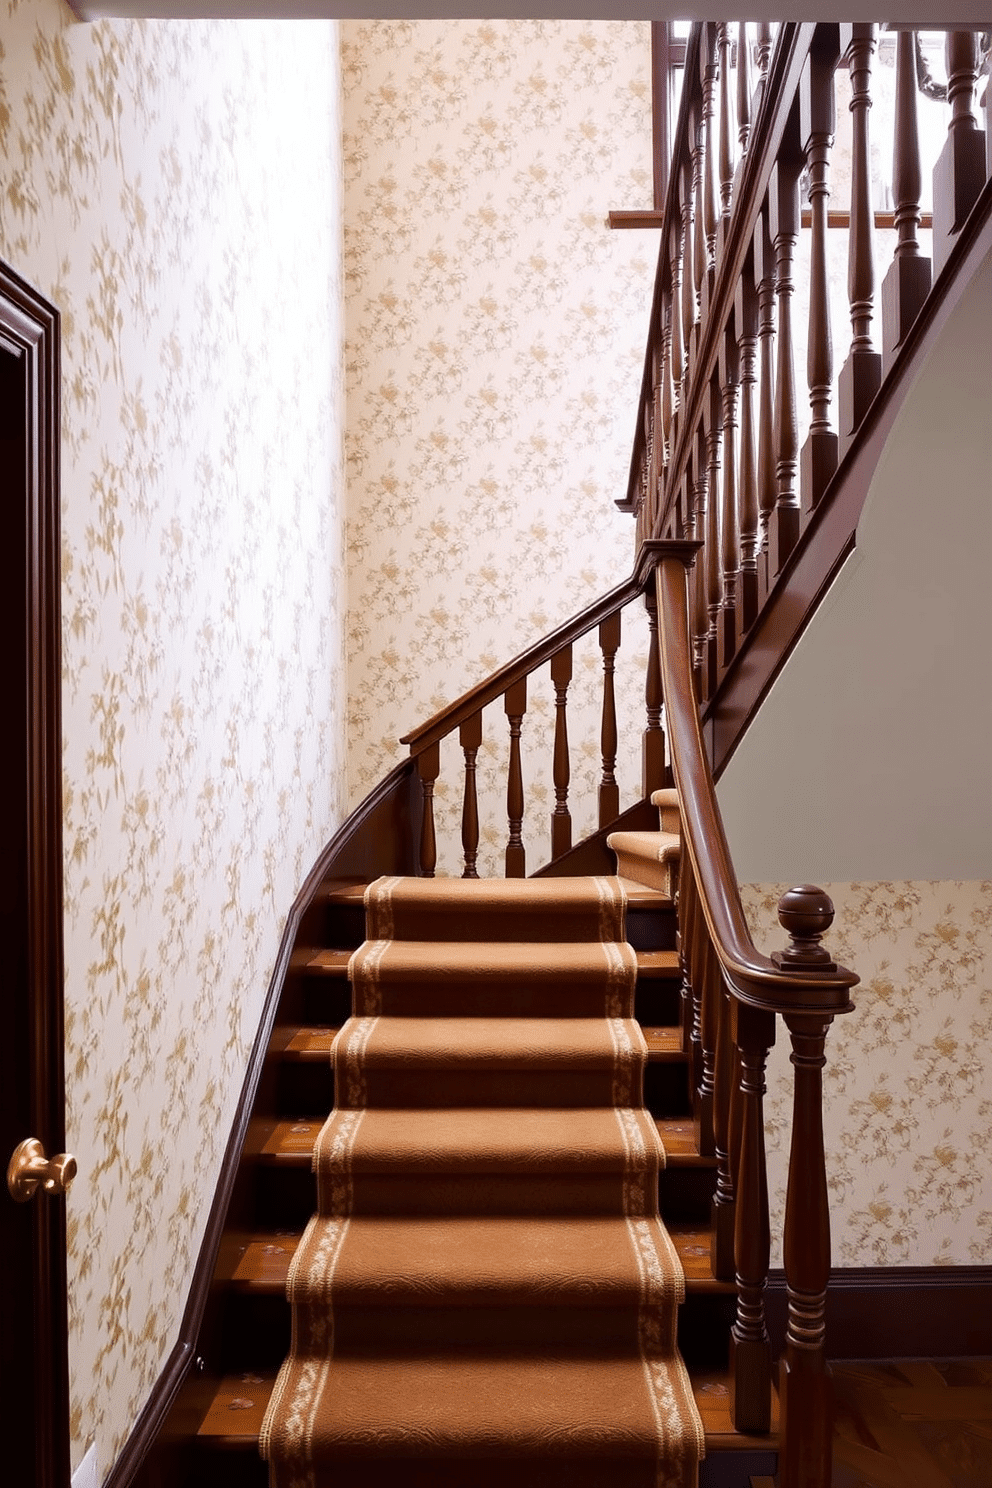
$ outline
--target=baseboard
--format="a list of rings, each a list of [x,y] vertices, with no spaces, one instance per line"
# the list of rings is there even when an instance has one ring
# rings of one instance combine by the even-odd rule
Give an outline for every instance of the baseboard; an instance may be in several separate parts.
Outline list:
[[[834,1359],[940,1358],[992,1355],[992,1267],[937,1267],[839,1268],[831,1272],[827,1298],[827,1354]],[[768,1327],[776,1353],[782,1351],[788,1305],[783,1271],[770,1274],[767,1292]]]

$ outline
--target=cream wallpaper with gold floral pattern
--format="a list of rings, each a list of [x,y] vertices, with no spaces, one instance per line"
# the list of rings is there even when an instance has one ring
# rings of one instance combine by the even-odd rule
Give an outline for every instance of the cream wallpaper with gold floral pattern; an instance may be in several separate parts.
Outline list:
[[[342,815],[344,697],[339,64],[333,24],[76,23],[58,0],[0,0],[0,254],[61,308],[63,333],[64,752],[68,1134],[80,1171],[68,1201],[73,1460],[96,1438],[100,1475],[107,1471],[172,1346],[285,916],[310,865]]]
[[[835,1020],[827,1044],[824,1078],[825,1136],[835,1266],[982,1265],[992,1264],[992,1098],[987,1077],[992,1045],[992,882],[905,881],[823,884],[834,903],[837,918],[824,941],[834,958],[860,974],[853,1012]],[[778,1265],[791,1127],[792,1084],[787,1031],[781,1028],[770,1060],[766,1114],[770,1190]],[[776,916],[777,901],[788,885],[748,885],[743,890],[744,906],[757,945],[771,952],[787,943]]]
[[[349,787],[354,803],[404,754],[398,738],[627,575],[633,563],[633,523],[612,505],[625,492],[657,250],[656,231],[610,231],[608,210],[651,206],[650,41],[646,23],[542,21],[342,22],[347,320]],[[576,652],[568,703],[576,835],[595,825],[602,667],[594,638]],[[554,694],[546,668],[531,687],[523,733],[528,868],[547,860]],[[481,871],[499,872],[507,834],[505,799],[506,721],[498,704],[486,713],[479,773],[483,805]],[[631,612],[617,667],[624,701],[620,776],[626,804],[637,798],[646,628],[640,607]],[[445,755],[437,795],[442,871],[460,871],[461,755],[456,743]]]

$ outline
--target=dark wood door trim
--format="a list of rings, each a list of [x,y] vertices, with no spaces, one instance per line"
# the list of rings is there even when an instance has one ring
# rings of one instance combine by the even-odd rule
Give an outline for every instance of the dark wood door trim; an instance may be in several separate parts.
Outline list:
[[[10,926],[18,944],[5,947],[9,965],[4,979],[5,1023],[18,1003],[17,1021],[25,1046],[8,1052],[0,1066],[5,1139],[15,1118],[28,1123],[17,1139],[39,1137],[49,1155],[65,1150],[61,733],[60,509],[59,504],[60,379],[60,327],[58,311],[12,270],[0,263],[0,329],[15,391],[23,394],[23,425],[16,405],[8,421],[13,451],[23,430],[22,454],[13,454],[1,487],[4,540],[23,605],[12,634],[5,636],[14,696],[8,696],[9,759],[15,771],[4,781],[19,821],[20,852],[16,876],[23,880]],[[13,1479],[45,1488],[64,1488],[69,1479],[69,1412],[65,1202],[39,1194],[22,1208],[13,1204],[4,1187],[0,1195],[7,1234],[31,1232],[29,1273],[15,1279],[17,1324],[30,1329],[19,1369],[19,1414],[6,1433],[7,1468]],[[16,1082],[9,1081],[11,1060],[21,1060]],[[13,1116],[13,1082],[19,1087],[17,1117]]]

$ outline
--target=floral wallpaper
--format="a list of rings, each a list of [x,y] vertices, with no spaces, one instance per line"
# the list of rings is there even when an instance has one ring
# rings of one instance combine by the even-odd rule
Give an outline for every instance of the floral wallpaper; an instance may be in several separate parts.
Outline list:
[[[854,991],[855,1011],[836,1020],[828,1038],[824,1078],[825,1134],[835,1266],[984,1265],[992,1264],[992,1178],[987,1155],[992,1145],[992,1102],[987,1081],[988,1050],[992,1047],[992,882],[825,883],[837,915],[825,942],[835,959],[857,971],[863,981]],[[783,1029],[769,1062],[766,1126],[774,1237],[781,1238],[791,1125],[792,1086],[788,1035]],[[785,945],[775,906],[787,885],[746,885],[742,894],[756,944],[769,951]]]
[[[65,894],[68,1134],[80,1171],[68,1200],[73,1461],[96,1439],[100,1475],[108,1471],[175,1339],[228,1131],[287,910],[343,810],[343,424],[338,55],[333,24],[76,23],[58,0],[0,0],[0,254],[60,307],[63,327],[63,522]]]
[[[656,231],[610,231],[608,210],[651,206],[650,43],[647,23],[612,21],[342,22],[347,326],[349,789],[353,804],[404,754],[398,738],[629,574],[633,560],[633,525],[612,503],[625,492],[657,251]],[[595,638],[576,652],[568,708],[576,837],[593,826],[598,779],[602,665]],[[523,732],[528,869],[547,860],[555,694],[546,669],[531,686]],[[646,625],[639,605],[630,610],[617,667],[623,741],[618,772],[626,805],[639,796]],[[507,832],[505,789],[508,731],[501,705],[486,714],[479,766],[482,819],[481,872],[500,871]],[[455,741],[444,756],[437,794],[441,870],[460,872],[461,754]]]

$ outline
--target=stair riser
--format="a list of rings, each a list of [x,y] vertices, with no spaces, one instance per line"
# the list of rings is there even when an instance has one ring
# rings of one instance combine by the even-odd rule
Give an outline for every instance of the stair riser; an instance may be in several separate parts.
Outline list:
[[[477,1215],[546,1215],[548,1207],[548,1177],[544,1175],[469,1173],[462,1175],[432,1174],[427,1193],[424,1178],[401,1174],[377,1176],[363,1174],[355,1196],[353,1213],[406,1216],[460,1214]],[[623,1184],[621,1174],[576,1175],[572,1178],[555,1175],[555,1212],[562,1215],[620,1215],[623,1211]]]
[[[358,1324],[347,1318],[347,1307],[335,1315],[344,1331],[335,1335],[340,1350],[360,1353],[367,1344],[366,1328],[375,1334],[376,1348],[386,1343],[405,1353],[416,1354],[424,1336],[432,1336],[439,1327],[452,1348],[499,1347],[512,1342],[515,1349],[531,1341],[536,1350],[560,1340],[570,1348],[601,1354],[612,1345],[630,1344],[633,1324],[630,1307],[591,1309],[577,1306],[569,1309],[512,1307],[485,1310],[492,1315],[481,1319],[476,1310],[467,1324],[455,1308],[381,1308],[382,1318],[370,1324],[367,1312]],[[281,1364],[290,1344],[291,1310],[283,1294],[264,1294],[234,1291],[227,1297],[223,1357],[210,1363],[222,1371],[273,1370]],[[719,1369],[726,1363],[728,1331],[735,1314],[736,1298],[689,1292],[679,1314],[678,1344],[690,1368]],[[471,1328],[472,1342],[466,1340],[466,1327]]]
[[[417,1109],[440,1108],[490,1108],[505,1107],[576,1108],[613,1104],[613,1071],[563,1073],[498,1071],[438,1073],[435,1069],[430,1074],[415,1072],[403,1075],[370,1073],[365,1076],[367,1099],[361,1103],[369,1108],[382,1107]],[[635,1089],[631,1098],[634,1104],[640,1103],[640,1089]]]
[[[640,1337],[637,1302],[614,1308],[575,1304],[565,1307],[535,1306],[499,1306],[385,1307],[380,1304],[359,1309],[336,1305],[334,1313],[334,1352],[355,1357],[386,1352],[391,1357],[419,1358],[424,1352],[424,1340],[429,1338],[431,1349],[442,1349],[452,1354],[473,1354],[481,1350],[511,1350],[515,1356],[531,1352],[540,1358],[559,1347],[571,1357],[601,1358],[638,1349]],[[301,1337],[306,1337],[306,1309],[301,1309]]]

